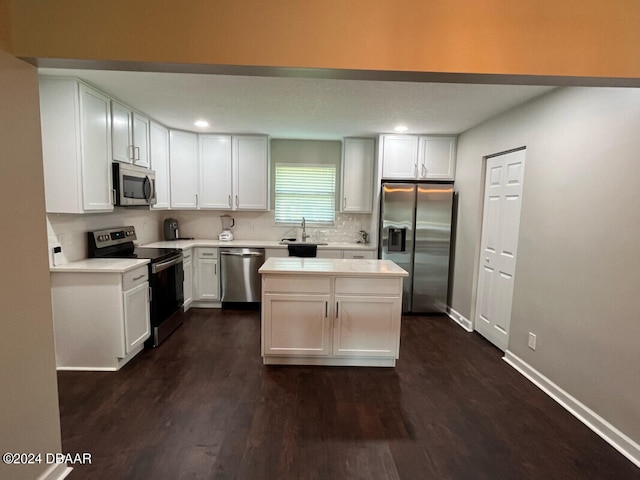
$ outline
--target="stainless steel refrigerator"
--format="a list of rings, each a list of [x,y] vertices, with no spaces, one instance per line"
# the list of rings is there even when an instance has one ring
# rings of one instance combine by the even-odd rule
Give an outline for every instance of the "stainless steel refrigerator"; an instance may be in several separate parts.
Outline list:
[[[409,272],[409,276],[404,278],[403,304],[403,312],[426,313],[445,312],[447,301],[451,234],[454,191],[452,183],[382,183],[379,249],[379,258],[391,260]]]

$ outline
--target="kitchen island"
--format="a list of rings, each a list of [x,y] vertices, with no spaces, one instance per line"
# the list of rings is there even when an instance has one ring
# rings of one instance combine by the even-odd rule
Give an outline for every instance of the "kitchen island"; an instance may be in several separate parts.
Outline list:
[[[380,366],[393,367],[399,354],[403,278],[409,274],[393,262],[387,260],[339,259],[274,257],[268,259],[258,271],[262,276],[262,329],[261,348],[264,364],[355,366]]]

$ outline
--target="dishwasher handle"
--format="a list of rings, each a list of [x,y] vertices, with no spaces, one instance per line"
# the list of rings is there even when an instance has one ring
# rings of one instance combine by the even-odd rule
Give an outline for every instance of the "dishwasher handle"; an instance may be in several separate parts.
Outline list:
[[[222,251],[221,250],[220,255],[230,256],[251,257],[263,257],[265,253],[257,252],[236,252]]]

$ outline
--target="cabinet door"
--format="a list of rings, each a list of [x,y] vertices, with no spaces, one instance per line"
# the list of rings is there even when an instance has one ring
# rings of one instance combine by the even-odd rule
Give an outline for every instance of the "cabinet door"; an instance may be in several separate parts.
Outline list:
[[[196,271],[197,279],[197,300],[217,301],[220,297],[219,292],[219,284],[218,263],[218,259],[200,258],[197,261]]]
[[[343,257],[343,250],[333,249],[329,249],[319,248],[317,251],[317,258],[323,258],[342,259]]]
[[[169,153],[169,133],[168,129],[151,121],[150,126],[150,166],[156,173],[156,189],[157,203],[150,208],[154,209],[168,209],[170,206],[170,176]]]
[[[85,85],[81,84],[79,89],[80,95],[81,117],[82,175],[83,207],[85,211],[96,211],[113,210],[112,197],[111,152],[110,105],[110,99]]]
[[[397,357],[399,350],[399,336],[401,313],[400,299],[396,297],[382,297],[335,295],[336,309],[333,336],[333,356],[356,356]]]
[[[369,213],[372,211],[373,199],[373,189],[374,181],[373,177],[374,163],[374,146],[375,144],[373,139],[365,139],[345,138],[343,146],[342,185],[342,203],[341,212]]]
[[[263,302],[263,355],[290,356],[328,356],[331,352],[331,343],[330,336],[331,328],[330,295],[300,295],[278,294],[265,294]]]
[[[130,290],[123,292],[124,302],[125,343],[125,349],[127,354],[140,345],[150,336],[150,312],[148,290],[148,281]]]
[[[420,137],[420,144],[419,154],[420,162],[420,179],[445,180],[454,180],[455,160],[455,151],[456,141],[455,137]]]
[[[418,137],[406,135],[383,135],[381,139],[382,161],[382,179],[414,179],[418,177]]]
[[[184,261],[183,265],[184,277],[183,287],[184,297],[184,311],[188,310],[193,300],[193,264],[191,258],[191,254],[184,253]]]
[[[225,135],[200,135],[200,181],[199,208],[221,209],[227,210],[232,208],[232,153],[231,136]]]
[[[266,210],[268,203],[268,138],[264,136],[238,136],[233,138],[233,150],[232,148],[234,185],[233,202],[233,209]]]
[[[131,109],[117,102],[112,100],[111,105],[112,139],[112,157],[114,161],[129,163],[133,163],[132,118],[132,113]]]
[[[171,207],[178,209],[197,209],[198,162],[198,139],[196,134],[187,132],[177,131],[170,131],[170,161]]]
[[[149,159],[149,142],[150,144],[149,135],[149,119],[133,112],[133,163],[143,167],[149,167],[150,162]]]

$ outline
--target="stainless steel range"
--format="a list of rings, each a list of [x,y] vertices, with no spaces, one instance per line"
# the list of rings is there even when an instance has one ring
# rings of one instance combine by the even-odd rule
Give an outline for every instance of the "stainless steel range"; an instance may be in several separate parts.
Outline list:
[[[136,247],[133,242],[137,239],[134,226],[126,226],[88,232],[88,256],[92,258],[100,257],[149,259],[149,281],[151,290],[150,317],[152,335],[145,343],[145,347],[156,347],[182,324],[182,308],[184,300],[183,284],[184,278],[182,249],[173,248],[152,248]]]

